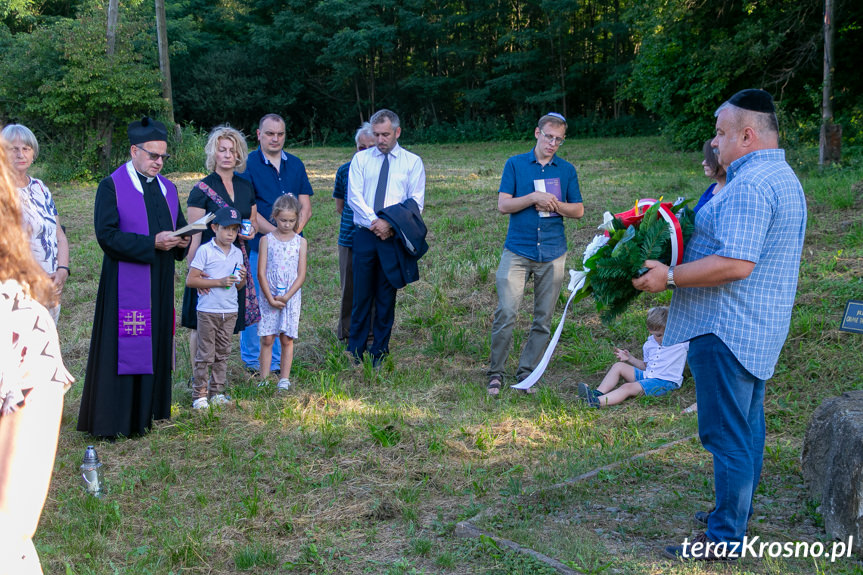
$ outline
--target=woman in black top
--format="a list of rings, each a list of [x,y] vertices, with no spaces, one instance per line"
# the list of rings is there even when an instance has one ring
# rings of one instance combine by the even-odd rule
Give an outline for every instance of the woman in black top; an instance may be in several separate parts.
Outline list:
[[[246,268],[248,263],[245,241],[253,238],[257,232],[255,224],[257,214],[254,189],[251,183],[236,174],[245,170],[248,149],[243,135],[235,129],[221,125],[212,131],[205,148],[207,169],[214,170],[191,190],[187,203],[187,221],[194,222],[208,213],[214,213],[222,207],[229,206],[237,209],[243,219],[252,221],[252,232],[248,235],[238,235],[237,244],[243,251]],[[181,319],[181,325],[190,329],[190,357],[193,372],[197,346],[197,311],[198,289],[186,288],[184,294]],[[238,319],[233,333],[237,333],[249,325],[256,323],[259,316],[256,300],[247,308],[247,291],[253,296],[256,291],[250,280],[245,288],[238,291]],[[209,225],[202,233],[192,236],[187,261],[192,262],[198,248],[215,237]],[[255,275],[247,269],[246,274],[251,280]]]

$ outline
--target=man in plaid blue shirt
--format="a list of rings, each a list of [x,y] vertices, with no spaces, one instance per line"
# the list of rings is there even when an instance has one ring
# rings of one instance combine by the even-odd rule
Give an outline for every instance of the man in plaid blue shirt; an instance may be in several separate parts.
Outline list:
[[[698,512],[695,517],[708,529],[683,545],[666,547],[666,556],[688,560],[717,560],[737,557],[753,510],[752,499],[760,478],[765,438],[764,401],[765,381],[771,377],[788,332],[796,289],[807,216],[805,197],[799,181],[778,146],[778,128],[772,96],[763,90],[741,90],[716,110],[716,135],[712,143],[728,173],[726,186],[696,215],[695,231],[685,251],[684,264],[671,268],[653,260],[645,263],[650,271],[632,282],[637,289],[652,292],[678,287],[673,296],[665,336],[667,345],[689,340],[688,361],[696,383],[700,440],[714,458],[715,508],[710,512]]]

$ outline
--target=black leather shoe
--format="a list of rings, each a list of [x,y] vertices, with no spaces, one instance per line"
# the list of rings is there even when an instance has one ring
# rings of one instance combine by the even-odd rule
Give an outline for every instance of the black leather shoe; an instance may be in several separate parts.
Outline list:
[[[715,507],[707,511],[697,511],[694,515],[695,521],[702,525],[706,527],[708,525],[708,521],[711,513],[714,511]]]

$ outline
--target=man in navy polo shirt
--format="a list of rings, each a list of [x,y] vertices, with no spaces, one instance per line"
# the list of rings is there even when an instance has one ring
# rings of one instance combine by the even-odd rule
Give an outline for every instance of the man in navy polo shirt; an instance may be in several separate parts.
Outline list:
[[[304,165],[299,158],[283,151],[286,133],[286,126],[282,117],[276,114],[267,114],[260,119],[257,136],[260,146],[248,155],[246,171],[240,175],[252,182],[255,190],[257,210],[257,236],[248,243],[251,273],[256,275],[259,238],[273,231],[275,227],[270,221],[273,204],[279,196],[290,193],[297,197],[302,207],[296,232],[301,232],[311,217],[311,206],[310,197],[314,194]],[[241,333],[241,358],[248,369],[259,370],[260,343],[256,324],[248,327]],[[280,347],[277,340],[273,347],[272,371],[280,370]],[[263,297],[255,281],[259,299]]]
[[[521,355],[516,375],[518,382],[527,377],[537,366],[549,341],[551,320],[564,277],[567,246],[563,218],[581,218],[584,212],[576,171],[573,165],[557,156],[556,152],[565,139],[567,125],[564,117],[556,112],[541,117],[535,130],[536,145],[530,152],[509,158],[504,168],[498,195],[498,211],[510,216],[509,227],[496,277],[498,300],[491,335],[491,354],[487,390],[490,395],[498,395],[504,379],[504,368],[512,343],[512,331],[523,296],[526,282],[533,276],[534,286],[534,317],[529,336]]]

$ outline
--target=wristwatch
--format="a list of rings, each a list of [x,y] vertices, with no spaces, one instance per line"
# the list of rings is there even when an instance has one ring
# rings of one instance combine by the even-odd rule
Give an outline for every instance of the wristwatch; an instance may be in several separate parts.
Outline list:
[[[667,280],[666,289],[674,289],[677,287],[674,281],[674,266],[669,266],[667,274]]]

